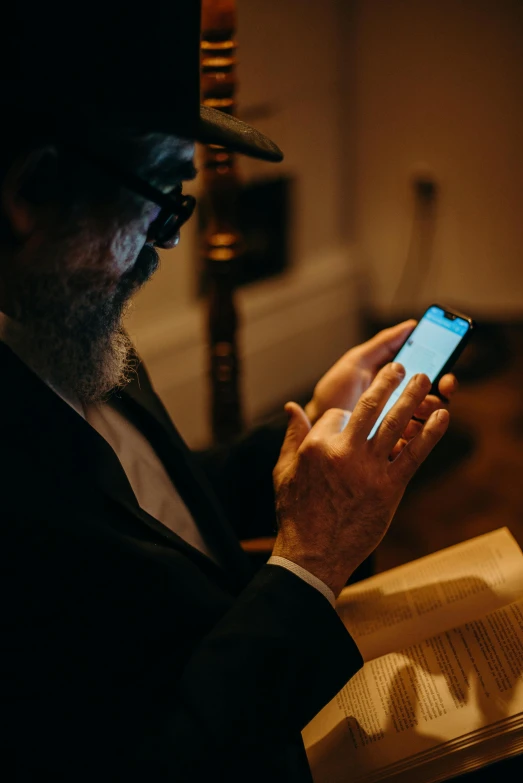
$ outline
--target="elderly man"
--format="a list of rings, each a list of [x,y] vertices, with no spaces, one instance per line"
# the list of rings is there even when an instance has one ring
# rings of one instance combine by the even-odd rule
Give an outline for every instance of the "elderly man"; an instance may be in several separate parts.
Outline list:
[[[410,477],[445,432],[448,419],[425,376],[415,377],[372,440],[366,440],[381,409],[402,378],[402,367],[387,364],[414,324],[400,324],[348,353],[318,384],[309,407],[288,404],[289,424],[274,473],[278,534],[272,559],[254,577],[238,543],[264,502],[256,487],[269,484],[275,458],[261,456],[257,435],[223,455],[209,455],[202,468],[178,436],[121,326],[125,304],[158,267],[156,247],[173,247],[193,205],[182,193],[182,181],[193,176],[193,140],[226,144],[248,154],[278,160],[279,148],[249,127],[198,107],[198,3],[170,1],[164,15],[106,7],[100,20],[50,17],[48,4],[25,5],[5,28],[11,31],[2,52],[4,117],[0,165],[2,193],[0,241],[2,516],[4,760],[8,779],[70,781],[310,780],[300,730],[361,666],[360,654],[332,607],[335,598],[354,570],[382,540]],[[229,520],[210,486],[215,476],[238,488]],[[449,398],[456,383],[449,375],[439,388]],[[269,531],[274,518],[272,494],[265,521]],[[155,17],[153,40],[146,18]]]

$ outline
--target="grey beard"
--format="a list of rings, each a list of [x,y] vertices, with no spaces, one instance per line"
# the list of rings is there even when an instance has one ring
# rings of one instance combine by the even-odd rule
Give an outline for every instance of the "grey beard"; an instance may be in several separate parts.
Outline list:
[[[116,282],[86,269],[65,273],[38,273],[23,276],[17,296],[17,322],[10,327],[6,341],[39,376],[65,396],[87,404],[103,401],[113,390],[123,387],[131,380],[136,363],[132,342],[124,329],[122,321],[130,298],[158,267],[158,258],[154,249],[148,247],[140,254],[135,265]]]

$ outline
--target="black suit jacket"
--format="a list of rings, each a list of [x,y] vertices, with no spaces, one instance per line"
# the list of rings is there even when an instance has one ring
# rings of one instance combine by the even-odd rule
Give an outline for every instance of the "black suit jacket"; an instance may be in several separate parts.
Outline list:
[[[304,781],[310,778],[299,731],[361,666],[360,654],[332,608],[320,593],[284,569],[265,565],[253,578],[248,561],[204,474],[177,433],[144,373],[114,401],[150,440],[224,568],[219,567],[141,509],[111,446],[0,342],[1,565],[2,583],[2,701],[5,772],[16,770],[9,780],[179,781],[222,780]],[[248,531],[250,507],[244,507],[245,526]],[[219,475],[235,459],[221,461]],[[243,448],[241,464],[247,464],[248,449]],[[259,470],[259,454],[253,456]]]

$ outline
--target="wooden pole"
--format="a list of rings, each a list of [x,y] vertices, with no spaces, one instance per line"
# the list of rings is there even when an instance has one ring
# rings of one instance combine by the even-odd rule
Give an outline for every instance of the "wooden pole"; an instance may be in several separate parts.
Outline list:
[[[203,243],[203,262],[208,272],[209,283],[208,304],[208,333],[210,360],[209,368],[211,392],[211,424],[214,441],[220,443],[227,442],[240,433],[243,427],[240,394],[240,373],[237,340],[238,317],[234,297],[235,266],[242,251],[242,239],[238,226],[237,212],[238,180],[234,155],[223,148],[213,145],[204,147],[203,154],[204,197],[206,208],[206,226]],[[203,0],[202,4],[201,79],[202,103],[230,114],[234,113],[236,82],[236,44],[235,39],[236,15],[235,0]]]

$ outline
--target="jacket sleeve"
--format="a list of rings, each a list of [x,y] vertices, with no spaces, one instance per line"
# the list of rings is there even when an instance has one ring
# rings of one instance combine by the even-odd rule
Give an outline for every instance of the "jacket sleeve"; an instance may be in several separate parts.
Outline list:
[[[191,656],[179,681],[169,686],[163,713],[156,720],[156,730],[138,744],[136,763],[143,768],[144,779],[155,781],[220,779],[226,780],[289,781],[289,754],[299,751],[299,732],[362,666],[360,653],[335,612],[323,596],[286,570],[273,566],[265,566],[222,620],[200,644]]]
[[[43,529],[33,548],[26,539],[21,555],[11,552],[2,576],[10,576],[11,599],[3,613],[3,704],[6,746],[14,756],[19,781],[48,777],[56,781],[119,780],[158,783],[214,781],[307,781],[309,775],[299,732],[361,666],[360,654],[335,611],[322,595],[294,575],[276,566],[264,566],[243,591],[216,613],[221,593],[200,590],[196,569],[181,555],[174,571],[156,558],[152,566],[141,555],[134,557],[83,537],[74,549],[64,535],[50,547]]]
[[[277,462],[285,434],[285,426],[267,426],[252,431],[228,446],[212,448],[206,451],[195,452],[195,456],[221,503],[238,537],[244,539],[274,535],[276,530],[275,505],[272,472]]]

